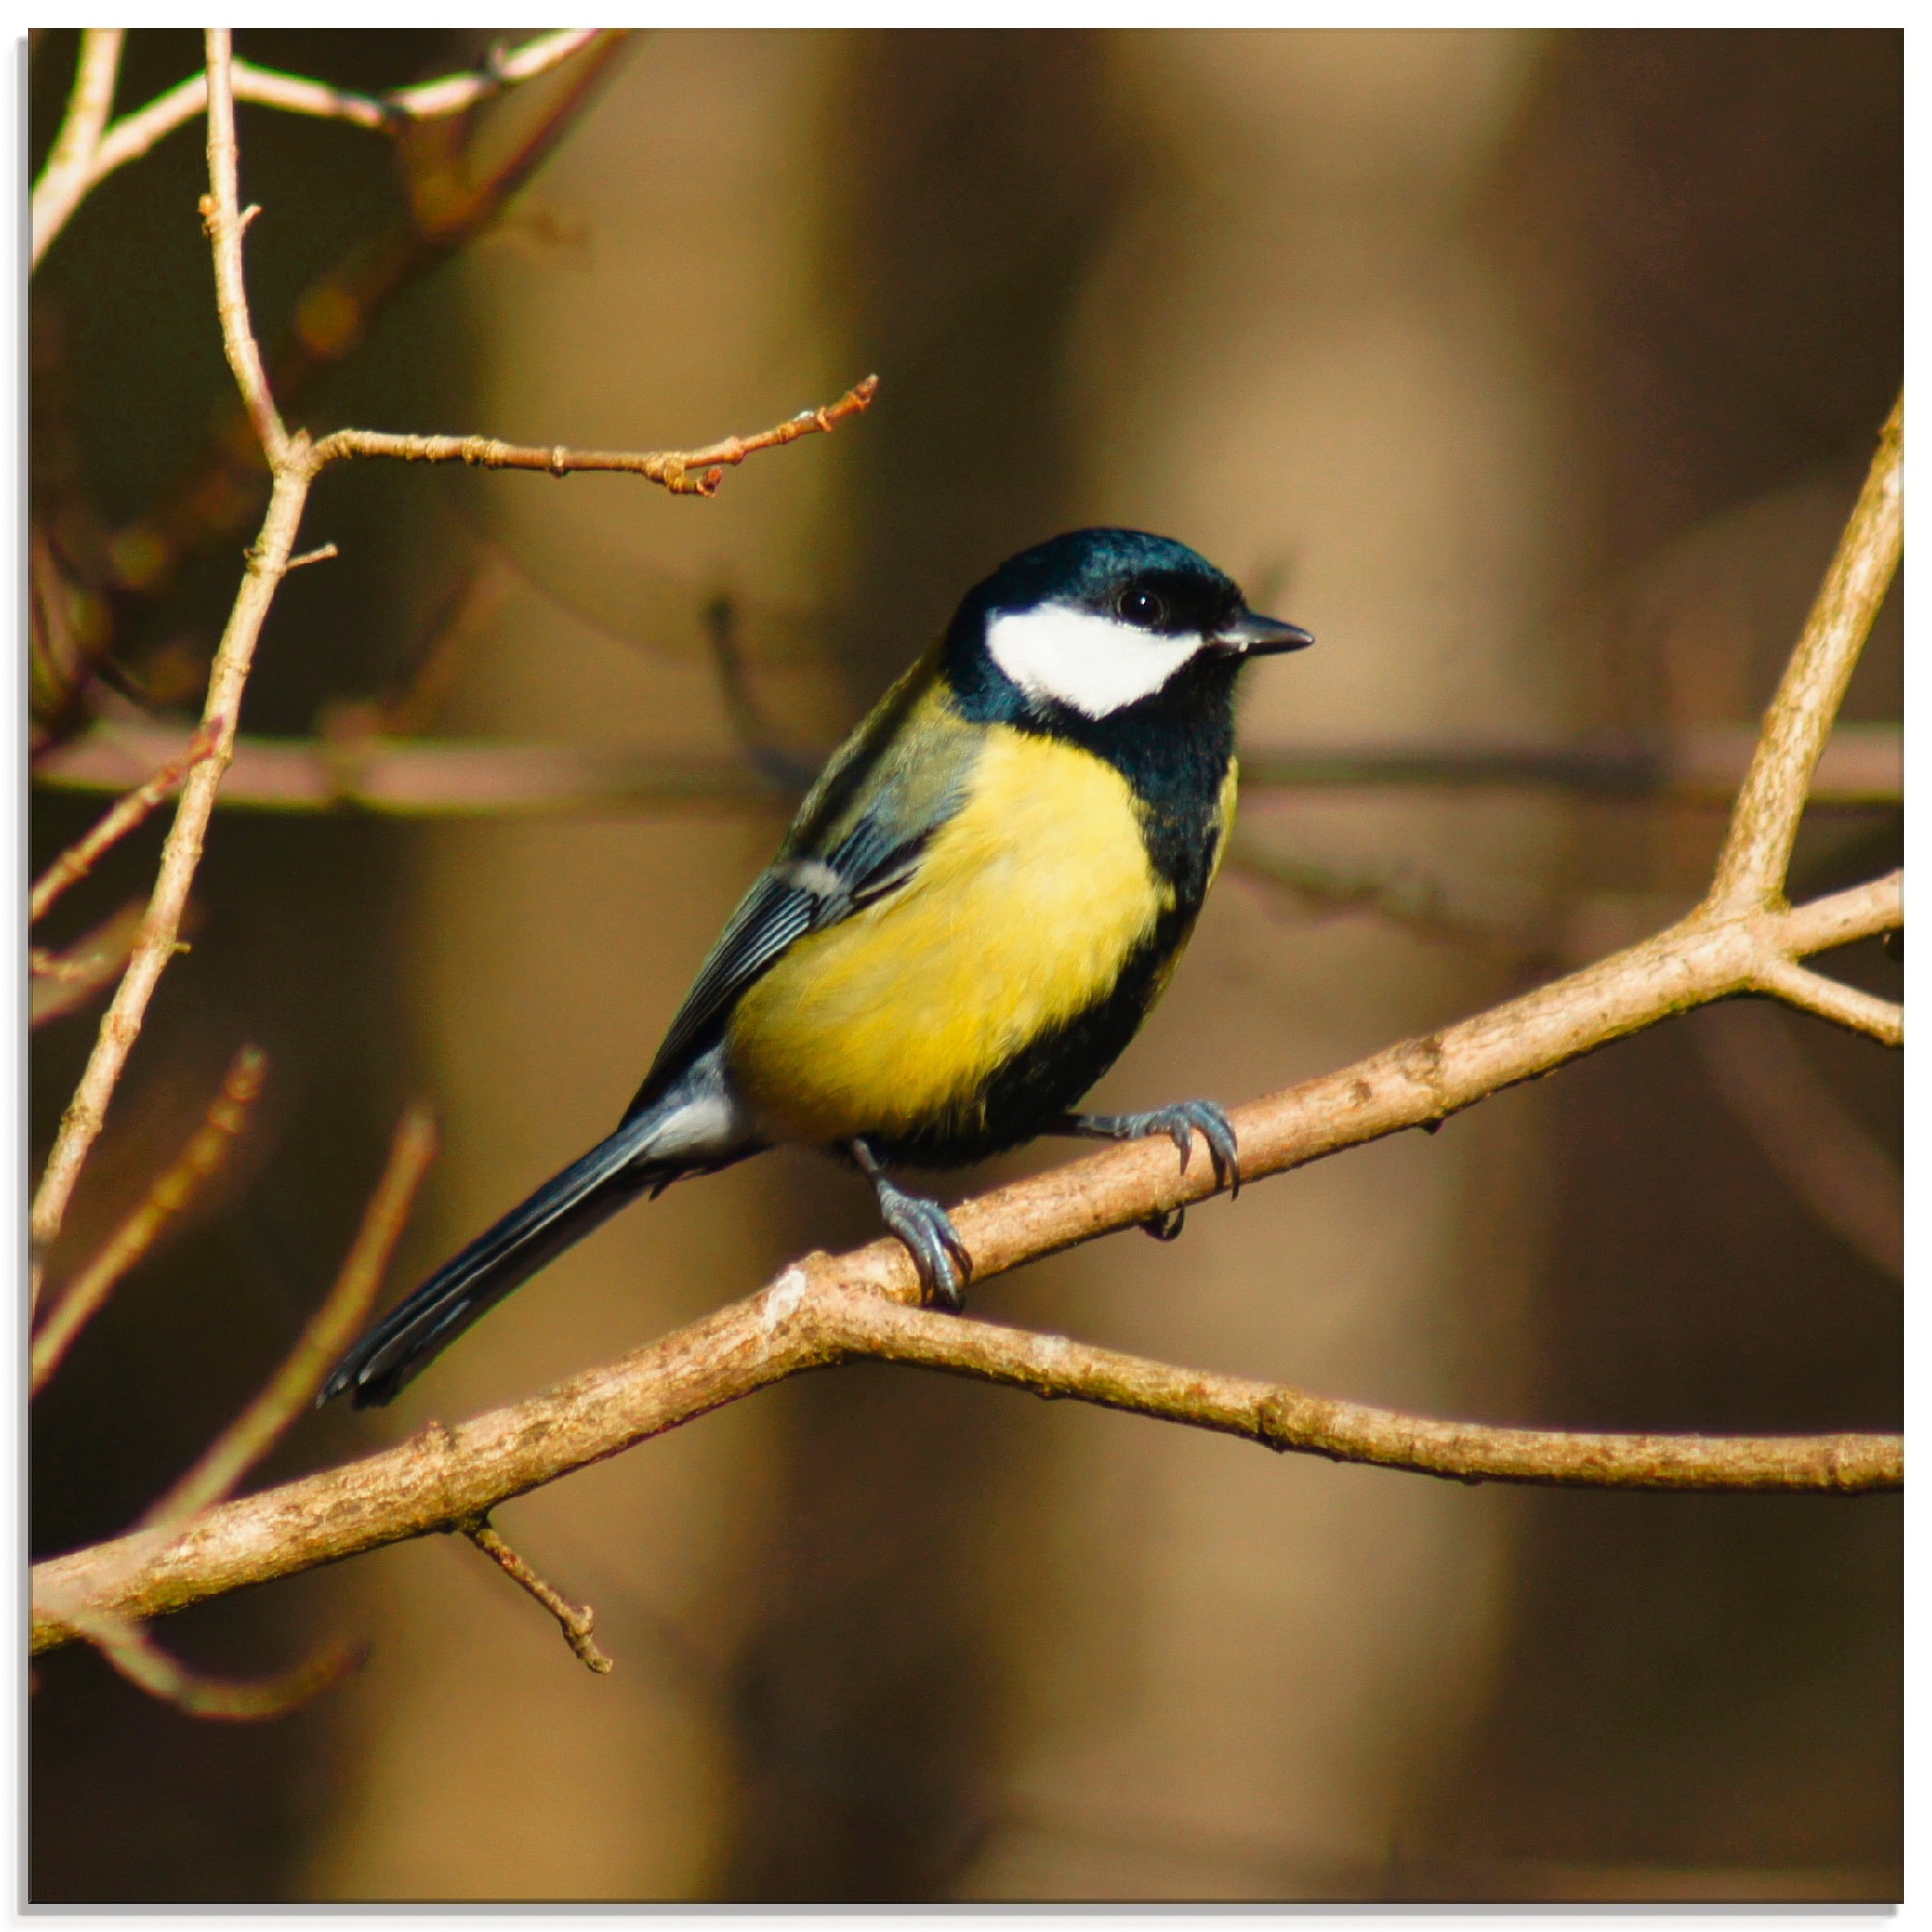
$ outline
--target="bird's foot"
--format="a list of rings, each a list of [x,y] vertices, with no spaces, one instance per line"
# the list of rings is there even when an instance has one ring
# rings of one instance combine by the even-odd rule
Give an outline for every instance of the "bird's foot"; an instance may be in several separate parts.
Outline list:
[[[1176,1146],[1183,1173],[1190,1159],[1193,1134],[1198,1131],[1206,1142],[1217,1184],[1237,1195],[1241,1179],[1236,1136],[1223,1109],[1213,1102],[1196,1099],[1132,1115],[1069,1114],[1059,1124],[1059,1131],[1093,1138],[1124,1141],[1166,1134]],[[1162,1238],[1171,1238],[1179,1231],[1178,1225]]]
[[[964,1289],[972,1274],[972,1259],[939,1202],[901,1190],[885,1176],[875,1156],[862,1140],[851,1144],[855,1159],[873,1184],[881,1216],[889,1230],[904,1243],[915,1263],[927,1304],[936,1304],[957,1314],[964,1306]]]

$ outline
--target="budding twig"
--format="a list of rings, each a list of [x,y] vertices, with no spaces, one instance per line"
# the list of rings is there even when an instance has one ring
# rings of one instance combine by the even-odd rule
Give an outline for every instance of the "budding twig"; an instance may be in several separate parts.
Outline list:
[[[496,1531],[485,1516],[460,1524],[461,1532],[501,1569],[554,1618],[571,1649],[592,1673],[609,1674],[614,1667],[613,1661],[598,1647],[593,1638],[594,1613],[590,1605],[577,1605],[554,1589]]]
[[[576,472],[600,471],[639,474],[676,495],[713,497],[722,483],[724,467],[736,466],[761,450],[779,447],[809,435],[829,432],[868,407],[878,388],[878,377],[868,375],[833,404],[805,412],[766,430],[689,450],[646,452],[597,451],[512,444],[489,438],[398,434],[352,429],[339,430],[316,442],[313,459],[318,466],[345,457],[384,458],[414,463],[460,463],[478,468],[538,470],[559,478]]]

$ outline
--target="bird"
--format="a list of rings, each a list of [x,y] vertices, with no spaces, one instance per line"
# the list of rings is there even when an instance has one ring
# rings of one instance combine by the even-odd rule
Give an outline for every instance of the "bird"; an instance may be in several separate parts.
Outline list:
[[[927,1305],[959,1310],[972,1263],[942,1204],[895,1183],[889,1169],[962,1167],[1051,1132],[1114,1140],[1167,1135],[1185,1165],[1200,1133],[1218,1184],[1239,1186],[1238,1142],[1220,1106],[1195,1099],[1125,1116],[1081,1113],[1076,1104],[1122,1053],[1168,984],[1225,854],[1236,804],[1236,696],[1240,670],[1254,658],[1311,645],[1309,631],[1252,611],[1236,582],[1181,542],[1142,531],[1102,526],[1059,534],[1011,557],[967,592],[937,642],[909,668],[832,756],[700,968],[618,1127],[445,1263],[349,1350],[323,1386],[320,1403],[348,1393],[356,1408],[384,1405],[491,1307],[632,1201],[785,1143],[818,1147],[869,1179],[885,1227],[910,1250]],[[1179,1232],[1174,1215],[1149,1232]]]

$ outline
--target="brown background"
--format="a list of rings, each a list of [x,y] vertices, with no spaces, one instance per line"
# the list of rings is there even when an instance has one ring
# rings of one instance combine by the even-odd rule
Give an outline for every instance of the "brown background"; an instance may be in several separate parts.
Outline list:
[[[513,584],[432,723],[440,732],[722,752],[734,741],[696,613],[727,590],[774,732],[823,747],[1004,554],[1061,526],[1122,520],[1189,540],[1321,642],[1256,674],[1243,720],[1251,741],[1345,743],[1751,720],[1766,697],[1900,375],[1901,36],[1868,34],[664,34],[639,38],[599,101],[497,232],[395,304],[301,418],[654,447],[773,421],[877,368],[881,400],[860,425],[748,466],[713,504],[672,502],[621,479],[343,472],[318,492],[305,535],[344,554],[291,581],[272,615],[244,727],[291,733],[402,676],[436,601],[480,546]],[[438,1538],[177,1619],[164,1637],[210,1669],[269,1668],[327,1631],[370,1637],[367,1670],[304,1713],[268,1727],[201,1725],[148,1701],[83,1651],[45,1660],[32,1705],[33,1897],[74,1902],[382,1898],[1891,1898],[1900,1885],[1898,1502],[1508,1494],[1296,1462],[1139,1421],[869,1366],[794,1383],[505,1510],[503,1530],[598,1616],[618,1672],[594,1680],[471,1549]],[[92,1328],[34,1415],[34,1548],[57,1550],[127,1523],[260,1379],[331,1276],[403,1099],[432,1098],[447,1142],[396,1286],[601,1133],[624,1104],[696,960],[777,836],[777,821],[692,816],[464,825],[221,815],[198,885],[194,951],[168,975],[61,1251],[69,1265],[101,1237],[243,1037],[270,1050],[270,1090],[236,1174]],[[1897,1426],[1899,1284],[1793,1188],[1729,1068],[1790,1049],[1861,1135],[1897,1147],[1897,1059],[1806,1018],[1729,1008],[1671,1024],[1467,1116],[1201,1209],[1177,1248],[1122,1237],[988,1287],[986,1313],[1365,1400],[1568,1426],[1780,1430]],[[1710,863],[1715,816],[1528,796],[1335,793],[1246,800],[1252,867],[1225,877],[1173,993],[1102,1098],[1244,1097],[1471,1010],[1687,905]],[[222,385],[187,130],[94,196],[35,282],[37,501],[61,468],[107,525],[145,508],[196,443]],[[818,1160],[778,1154],[630,1212],[502,1309],[386,1415],[313,1417],[278,1455],[282,1473],[536,1387],[746,1291],[792,1252],[870,1233],[865,1190]],[[399,206],[382,138],[242,109],[251,286],[271,337],[308,278]],[[357,86],[392,85],[475,58],[477,36],[243,32],[243,55]],[[234,580],[225,554],[129,623],[128,673],[163,702],[206,656]],[[1809,891],[1898,862],[1897,815],[1812,815],[1796,881]],[[43,1151],[93,1034],[75,1017],[36,1037],[32,1124]],[[1260,875],[1267,862],[1427,907],[1431,922],[1333,909]],[[192,36],[131,35],[124,106],[192,70]],[[141,888],[152,830],[62,910],[74,931]],[[1895,609],[1855,684],[1851,716],[1899,716]],[[44,34],[32,61],[37,158],[71,73],[72,35]],[[99,808],[41,794],[32,838],[42,864]],[[1895,989],[1874,948],[1833,969]]]

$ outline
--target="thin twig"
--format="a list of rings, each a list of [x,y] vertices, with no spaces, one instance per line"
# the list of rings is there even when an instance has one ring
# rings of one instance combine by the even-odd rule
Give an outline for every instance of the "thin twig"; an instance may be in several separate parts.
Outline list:
[[[50,1378],[77,1336],[105,1304],[115,1289],[226,1162],[267,1075],[267,1058],[252,1045],[239,1050],[200,1126],[173,1164],[152,1183],[142,1201],[50,1309],[31,1342],[30,1394],[37,1395]]]
[[[384,1170],[334,1285],[292,1350],[267,1385],[192,1466],[142,1519],[142,1528],[165,1527],[222,1498],[266,1455],[294,1420],[307,1408],[334,1362],[359,1330],[376,1297],[437,1144],[435,1124],[421,1109],[411,1109],[398,1123]]]
[[[1800,965],[1785,956],[1769,956],[1753,975],[1753,985],[1759,990],[1850,1029],[1861,1032],[1889,1046],[1902,1046],[1904,1038],[1904,1010],[1901,1004],[1869,994]]]
[[[39,923],[69,888],[85,876],[103,854],[145,820],[156,806],[180,785],[188,770],[213,750],[214,738],[204,725],[191,736],[186,746],[164,763],[142,783],[123,797],[87,834],[62,853],[35,883],[30,894],[29,923]]]
[[[187,774],[162,853],[143,929],[106,1014],[83,1075],[64,1116],[31,1209],[30,1296],[37,1296],[46,1253],[58,1234],[82,1168],[104,1124],[106,1109],[162,972],[172,956],[217,791],[232,753],[242,695],[264,621],[290,556],[314,470],[304,437],[289,440],[263,383],[242,277],[232,95],[227,83],[230,50],[227,30],[208,31],[210,92],[208,158],[211,188],[206,216],[213,251],[224,350],[262,433],[275,472],[270,506],[210,671],[202,721],[213,742]]]
[[[207,34],[208,133],[207,150],[210,189],[200,206],[213,256],[217,311],[224,352],[260,444],[274,470],[286,465],[290,440],[270,392],[248,308],[242,243],[249,216],[241,208],[239,193],[239,158],[234,111],[231,31],[208,29]]]
[[[1738,1002],[1707,1014],[1696,1030],[1697,1044],[1719,1095],[1778,1173],[1817,1216],[1876,1266],[1896,1278],[1904,1278],[1904,1179],[1900,1168],[1822,1079],[1778,1009],[1765,1002]]]
[[[298,402],[316,379],[350,355],[383,307],[486,229],[582,118],[608,81],[628,40],[625,32],[610,30],[582,53],[549,98],[475,180],[469,177],[465,151],[441,153],[428,169],[408,168],[411,209],[390,228],[351,247],[343,258],[308,284],[295,305],[295,327],[273,356],[270,385],[285,410]],[[184,558],[224,542],[257,510],[261,464],[239,402],[213,424],[200,456],[180,473],[160,504],[116,533],[111,544],[124,611],[137,601],[154,601],[173,581]]]
[[[1884,425],[1877,453],[1766,718],[1752,764],[1742,787],[1707,901],[1715,913],[1734,913],[1781,901],[1793,845],[1809,794],[1810,781],[1862,647],[1896,570],[1902,552],[1903,394]]]
[[[38,1027],[79,1009],[123,972],[140,930],[146,904],[135,898],[58,954],[47,954],[38,948],[30,950],[29,1026]]]
[[[594,1642],[594,1610],[587,1605],[576,1605],[554,1588],[501,1537],[485,1517],[461,1524],[461,1532],[554,1617],[574,1654],[595,1674],[609,1674],[614,1667],[612,1660]]]
[[[76,1634],[89,1640],[119,1673],[147,1692],[195,1718],[236,1721],[264,1721],[290,1714],[364,1662],[365,1653],[359,1645],[327,1644],[307,1662],[285,1673],[260,1680],[241,1681],[213,1678],[190,1670],[160,1648],[144,1629],[118,1617],[79,1609],[71,1613]]]
[[[342,120],[369,128],[392,130],[406,124],[463,112],[507,88],[549,71],[597,38],[599,30],[561,30],[543,35],[494,60],[484,69],[371,97],[236,60],[232,66],[234,98],[297,113]],[[162,136],[204,113],[209,95],[206,71],[192,75],[102,131],[99,124],[84,162],[62,173],[58,197],[52,192],[53,161],[34,191],[32,262],[36,266],[84,196],[118,168],[147,153]],[[111,79],[100,119],[111,101]]]
[[[96,28],[83,31],[73,86],[64,120],[30,201],[31,260],[36,265],[54,237],[99,176],[99,152],[118,79],[124,30]]]
[[[694,450],[657,452],[571,450],[559,444],[548,447],[513,444],[490,438],[400,434],[351,429],[336,431],[316,442],[313,456],[318,466],[345,457],[384,458],[414,463],[460,463],[478,468],[536,470],[559,477],[579,472],[599,471],[639,474],[675,495],[710,497],[720,488],[724,468],[739,465],[754,453],[786,444],[808,435],[832,432],[841,422],[867,410],[877,391],[878,377],[867,376],[832,405],[806,411],[771,428],[744,437],[731,437]]]

